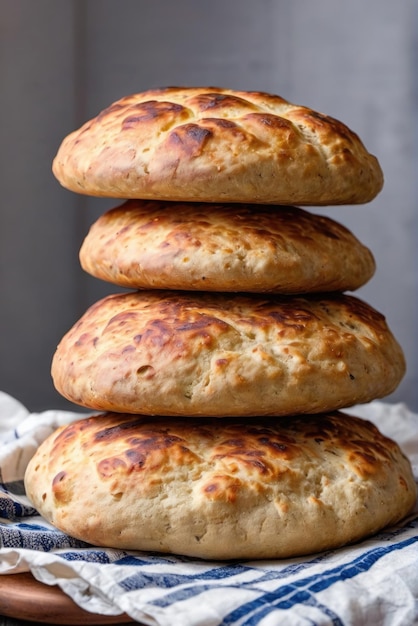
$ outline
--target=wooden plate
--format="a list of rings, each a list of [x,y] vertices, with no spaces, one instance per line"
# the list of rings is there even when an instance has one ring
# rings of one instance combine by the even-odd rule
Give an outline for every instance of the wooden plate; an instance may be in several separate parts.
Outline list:
[[[21,573],[17,574],[0,575],[0,614],[8,617],[47,624],[80,625],[122,624],[135,622],[127,615],[109,616],[90,613],[81,608],[57,586],[49,586],[38,581],[29,573]]]

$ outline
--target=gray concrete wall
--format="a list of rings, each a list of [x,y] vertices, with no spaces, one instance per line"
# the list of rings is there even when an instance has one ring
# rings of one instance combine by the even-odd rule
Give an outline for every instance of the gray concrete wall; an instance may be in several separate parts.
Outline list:
[[[49,372],[52,353],[62,335],[94,301],[114,288],[83,274],[78,263],[78,250],[91,222],[115,202],[78,196],[62,189],[51,175],[51,161],[61,140],[71,130],[121,96],[155,86],[172,85],[213,85],[270,91],[343,120],[359,134],[371,152],[377,155],[385,172],[385,188],[375,201],[365,206],[320,209],[346,225],[374,251],[378,267],[376,275],[358,294],[383,313],[408,356],[408,372],[396,393],[388,398],[418,409],[417,315],[418,299],[417,252],[418,244],[417,128],[418,90],[416,67],[418,44],[417,22],[418,6],[414,0],[353,0],[346,2],[331,0],[214,0],[205,3],[191,0],[0,0],[0,299],[0,388],[16,396],[32,410],[68,406],[53,389]]]

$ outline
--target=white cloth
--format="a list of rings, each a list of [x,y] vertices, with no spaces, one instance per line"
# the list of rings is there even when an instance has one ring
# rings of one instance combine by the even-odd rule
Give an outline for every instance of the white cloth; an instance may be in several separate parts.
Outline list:
[[[407,626],[418,624],[418,506],[413,514],[399,526],[391,528],[355,545],[302,558],[271,561],[224,563],[157,554],[96,548],[73,539],[53,528],[32,508],[24,493],[23,478],[26,465],[41,441],[60,425],[81,417],[81,413],[51,411],[31,415],[17,400],[0,391],[0,574],[31,571],[35,578],[49,585],[57,585],[86,611],[106,615],[118,615],[125,612],[135,620],[144,624],[164,626],[275,626],[283,624],[294,626],[321,625],[350,626],[354,625]],[[348,411],[374,422],[382,432],[396,440],[411,460],[416,480],[418,480],[418,416],[402,404],[391,405],[376,401]]]

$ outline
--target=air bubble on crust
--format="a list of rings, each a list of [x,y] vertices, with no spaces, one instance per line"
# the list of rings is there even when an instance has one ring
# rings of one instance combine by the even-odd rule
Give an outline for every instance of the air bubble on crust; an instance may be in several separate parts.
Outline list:
[[[136,374],[139,376],[147,375],[149,376],[154,374],[155,372],[153,366],[149,364],[145,364],[147,365],[143,365],[138,368],[137,367]]]

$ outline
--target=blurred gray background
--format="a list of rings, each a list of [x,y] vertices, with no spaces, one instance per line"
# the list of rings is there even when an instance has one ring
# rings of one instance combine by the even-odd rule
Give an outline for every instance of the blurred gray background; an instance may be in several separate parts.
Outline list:
[[[417,307],[418,301],[417,251],[418,245],[418,146],[417,117],[418,110],[417,31],[418,3],[414,0],[275,0],[151,0],[0,0],[0,200],[0,389],[13,395],[33,411],[49,408],[71,408],[54,390],[50,377],[50,362],[57,343],[90,304],[116,288],[85,275],[78,265],[78,250],[91,223],[103,212],[118,202],[81,197],[62,189],[51,174],[51,163],[62,137],[117,99],[130,93],[165,85],[215,85],[240,89],[270,91],[340,119],[358,133],[370,151],[378,157],[385,174],[385,188],[375,201],[366,205],[312,210],[328,214],[347,226],[374,251],[378,269],[374,278],[356,294],[381,311],[404,349],[409,366],[405,379],[388,401],[405,403],[418,411]]]

